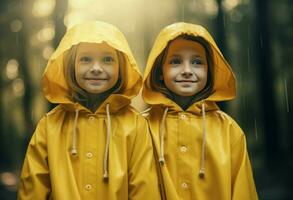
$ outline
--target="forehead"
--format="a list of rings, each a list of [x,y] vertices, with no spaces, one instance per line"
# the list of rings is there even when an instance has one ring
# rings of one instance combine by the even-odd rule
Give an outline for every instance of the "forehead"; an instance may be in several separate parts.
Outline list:
[[[199,54],[205,54],[205,49],[202,44],[201,44],[198,42],[181,38],[178,38],[174,40],[170,43],[168,50],[168,54],[172,53],[188,51],[193,51]]]
[[[116,53],[116,50],[105,42],[101,42],[103,43],[80,43],[77,48],[77,52],[78,54],[85,53]]]

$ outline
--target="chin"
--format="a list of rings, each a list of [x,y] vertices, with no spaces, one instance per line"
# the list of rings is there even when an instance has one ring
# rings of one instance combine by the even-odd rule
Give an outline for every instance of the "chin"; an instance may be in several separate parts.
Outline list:
[[[92,94],[99,94],[104,92],[107,90],[101,89],[89,89],[86,91]]]
[[[178,95],[181,95],[179,96],[186,97],[190,97],[195,95],[195,93],[182,93]]]
[[[184,97],[189,97],[194,95],[197,93],[194,91],[180,91],[176,92],[176,94]]]

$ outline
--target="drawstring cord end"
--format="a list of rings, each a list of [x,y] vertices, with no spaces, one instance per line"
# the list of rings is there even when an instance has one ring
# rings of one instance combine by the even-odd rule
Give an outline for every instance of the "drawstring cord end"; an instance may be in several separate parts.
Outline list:
[[[71,154],[72,156],[76,156],[77,154],[77,149],[76,148],[72,148],[71,150]]]
[[[205,170],[206,169],[202,168],[199,170],[199,176],[202,180],[205,176]]]
[[[159,159],[159,163],[163,165],[165,162],[165,160],[163,156],[162,155]]]
[[[109,176],[108,172],[106,170],[103,175],[103,179],[106,180],[108,180]]]
[[[77,127],[77,121],[79,113],[78,109],[76,109],[75,112],[75,117],[73,125],[72,136],[72,141],[71,154],[72,156],[76,156],[77,154],[77,150],[76,145],[77,147],[76,143],[77,137],[76,133],[77,135],[76,131]]]

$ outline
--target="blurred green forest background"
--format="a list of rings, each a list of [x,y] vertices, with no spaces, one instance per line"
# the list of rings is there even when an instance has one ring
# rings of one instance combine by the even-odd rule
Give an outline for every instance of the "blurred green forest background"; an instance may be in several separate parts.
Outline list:
[[[47,60],[58,44],[66,29],[84,20],[100,20],[114,24],[124,32],[143,72],[148,54],[157,35],[164,26],[175,22],[182,21],[201,24],[207,28],[213,36],[237,76],[237,98],[232,101],[221,103],[221,108],[234,118],[243,129],[246,135],[257,188],[260,199],[271,200],[280,200],[293,199],[293,101],[293,0],[24,0],[0,0],[0,119],[0,200],[16,199],[16,194],[20,171],[28,143],[38,121],[47,111],[53,108],[43,97],[41,79]],[[138,109],[142,109],[143,105],[138,97],[133,103]]]

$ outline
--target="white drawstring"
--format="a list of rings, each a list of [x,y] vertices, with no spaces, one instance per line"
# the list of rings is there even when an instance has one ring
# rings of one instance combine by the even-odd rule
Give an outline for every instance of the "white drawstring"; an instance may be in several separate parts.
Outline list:
[[[202,131],[203,136],[202,141],[201,158],[200,163],[199,177],[202,178],[204,178],[205,174],[205,159],[206,133],[206,122],[205,109],[205,105],[203,100],[202,102]],[[168,106],[164,111],[164,112],[160,126],[160,152],[159,161],[162,165],[163,164],[165,163],[164,154],[164,136],[166,129],[166,117],[168,110]]]
[[[166,122],[166,116],[168,111],[168,107],[166,107],[164,111],[163,117],[160,125],[160,154],[159,161],[162,165],[163,164],[165,163],[164,154],[164,136],[166,129],[165,120]]]
[[[109,151],[109,147],[111,131],[111,122],[109,108],[109,104],[106,105],[107,121],[107,132],[106,130],[107,134],[106,143],[104,157],[104,172],[103,177],[104,179],[108,179],[109,175],[108,170],[108,161]]]
[[[75,117],[73,126],[73,130],[72,135],[73,133],[72,138],[72,142],[71,155],[75,156],[76,155],[77,155],[76,140],[76,136],[77,138],[76,133],[77,121],[79,113],[78,109],[76,109],[75,112]]]
[[[204,178],[205,174],[205,151],[206,135],[206,127],[205,110],[205,105],[203,100],[202,102],[202,119],[203,117],[202,121],[203,137],[202,141],[201,158],[200,165],[199,176],[200,178]]]

